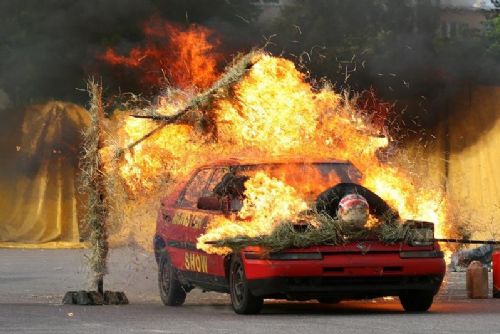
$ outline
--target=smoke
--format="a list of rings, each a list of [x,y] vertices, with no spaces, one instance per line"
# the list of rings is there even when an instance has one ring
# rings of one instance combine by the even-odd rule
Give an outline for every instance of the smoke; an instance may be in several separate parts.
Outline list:
[[[452,19],[448,17],[450,9],[445,6],[436,6],[429,2],[416,2],[394,0],[345,2],[340,0],[306,0],[285,9],[272,27],[273,32],[278,34],[273,40],[273,53],[282,53],[298,62],[303,62],[313,78],[326,77],[334,82],[339,89],[347,89],[355,92],[373,88],[378,96],[396,105],[388,120],[394,135],[412,140],[425,136],[431,138],[447,117],[454,117],[454,112],[451,108],[452,102],[464,87],[480,85],[499,85],[500,64],[498,54],[491,52],[499,42],[491,26],[476,24],[466,27],[471,17],[477,22],[494,20],[495,12],[478,11],[471,5],[459,12],[455,11]]]
[[[229,61],[234,53],[258,46],[269,40],[268,50],[277,55],[284,55],[306,66],[313,80],[325,77],[335,83],[338,89],[357,91],[373,88],[378,95],[396,107],[388,122],[398,136],[422,136],[422,129],[431,134],[452,113],[447,106],[464,85],[497,84],[500,77],[499,55],[487,48],[495,43],[465,30],[455,39],[442,38],[443,18],[442,8],[429,5],[413,5],[408,1],[393,0],[361,1],[326,0],[284,1],[274,18],[264,15],[258,20],[259,14],[269,6],[260,7],[247,0],[74,0],[40,0],[0,1],[0,89],[5,92],[13,106],[26,105],[51,99],[56,99],[86,104],[88,95],[77,88],[83,88],[85,80],[90,74],[103,79],[106,95],[127,91],[141,93],[139,88],[127,74],[117,78],[112,68],[103,66],[97,56],[110,47],[123,54],[144,42],[142,24],[154,15],[166,20],[180,24],[198,23],[215,31],[221,39],[221,52],[225,58],[222,62]],[[3,118],[14,110],[0,107],[0,114]],[[262,17],[266,17],[270,20],[263,23]]]
[[[241,32],[245,30],[245,23],[238,17],[256,13],[255,8],[246,1],[240,0],[227,1],[223,0],[208,1],[154,0],[78,0],[74,1],[56,0],[34,1],[30,0],[0,1],[0,21],[2,25],[0,32],[0,89],[4,90],[16,105],[24,105],[52,98],[82,103],[86,102],[87,94],[76,89],[84,87],[84,81],[89,74],[97,74],[96,55],[107,47],[117,46],[125,50],[142,42],[144,37],[141,31],[141,24],[154,14],[167,20],[185,23],[195,22],[203,24],[207,23],[225,29],[225,34],[231,30]],[[111,79],[104,84],[114,92],[122,84]]]
[[[0,1],[0,104],[0,161],[2,165],[0,176],[7,178],[12,174],[21,173],[16,163],[25,152],[22,142],[30,133],[23,134],[22,129],[30,115],[43,115],[41,108],[47,101],[58,100],[87,105],[88,95],[84,90],[87,77],[92,76],[102,80],[108,96],[121,91],[131,91],[138,93],[126,78],[118,78],[110,74],[110,69],[101,66],[102,62],[97,56],[111,46],[124,54],[144,42],[143,23],[154,15],[166,21],[182,24],[196,23],[210,27],[223,37],[224,52],[228,55],[251,45],[259,34],[251,33],[251,26],[241,18],[251,18],[259,13],[255,7],[245,0],[103,0],[47,0],[41,1],[17,0],[13,1]],[[62,136],[60,142],[72,145],[76,140]],[[74,133],[79,137],[79,131],[62,130],[66,133]],[[40,150],[53,149],[52,144]],[[40,120],[40,126],[45,123],[48,119]],[[36,162],[27,164],[36,168]]]

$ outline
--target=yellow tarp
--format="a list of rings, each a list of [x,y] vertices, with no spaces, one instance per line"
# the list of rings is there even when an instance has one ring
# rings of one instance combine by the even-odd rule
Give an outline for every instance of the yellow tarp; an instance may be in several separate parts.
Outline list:
[[[11,248],[20,249],[18,248],[27,249],[79,249],[88,248],[89,246],[88,244],[80,242],[75,242],[53,241],[55,242],[37,243],[33,243],[11,242],[0,242],[0,248]]]
[[[479,86],[469,90],[465,90],[456,95],[450,106],[448,124],[443,121],[436,135],[436,139],[433,143],[413,142],[405,150],[403,155],[411,157],[413,163],[410,167],[416,174],[418,180],[439,188],[446,191],[446,196],[449,206],[446,224],[454,226],[465,225],[472,233],[472,237],[478,239],[500,239],[500,160],[500,87]],[[444,153],[447,149],[449,154]]]
[[[36,105],[26,111],[22,129],[21,141],[17,147],[17,153],[8,170],[3,169],[0,181],[0,242],[17,242],[30,244],[51,242],[55,241],[74,244],[79,243],[78,214],[78,196],[76,188],[76,177],[78,169],[78,157],[81,149],[79,145],[82,130],[88,122],[87,110],[73,104],[58,102],[50,102],[43,105]]]
[[[450,152],[448,183],[448,193],[449,199],[458,203],[462,209],[464,218],[469,221],[473,231],[473,238],[500,238],[500,99],[500,87],[477,87],[458,96],[453,107],[455,111],[449,120],[450,132]]]

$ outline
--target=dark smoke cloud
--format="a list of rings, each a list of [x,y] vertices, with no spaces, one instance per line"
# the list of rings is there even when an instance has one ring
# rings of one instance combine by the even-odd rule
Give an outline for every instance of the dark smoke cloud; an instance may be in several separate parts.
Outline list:
[[[0,87],[7,91],[13,101],[23,104],[45,98],[69,99],[77,96],[75,88],[82,87],[85,76],[82,65],[93,56],[92,51],[108,36],[112,38],[113,29],[133,38],[133,31],[119,22],[135,21],[148,13],[150,5],[145,1],[22,1],[2,1],[0,10],[2,26],[1,37]]]
[[[339,87],[358,91],[372,88],[387,101],[396,103],[395,113],[390,121],[405,129],[411,128],[414,124],[431,132],[450,111],[445,108],[454,94],[465,86],[480,84],[498,84],[500,79],[500,52],[491,47],[496,41],[474,35],[451,41],[439,41],[439,8],[426,5],[411,7],[409,1],[393,0],[316,0],[288,1],[298,5],[279,10],[280,15],[266,25],[255,20],[260,11],[248,0],[18,0],[0,2],[0,89],[6,92],[13,105],[25,105],[49,99],[59,99],[85,104],[87,100],[86,93],[76,90],[84,87],[84,81],[90,73],[102,78],[108,94],[135,89],[126,76],[120,79],[110,74],[111,68],[103,68],[95,56],[110,46],[124,54],[145,40],[140,25],[153,15],[182,24],[201,23],[220,33],[223,51],[229,61],[232,54],[263,43],[263,36],[275,35],[268,49],[276,55],[284,55],[296,61],[304,60],[313,78],[327,77]],[[0,131],[13,128],[11,123],[19,120],[20,116],[12,115],[0,121]],[[11,114],[12,110],[2,109],[0,115]],[[356,68],[345,81],[346,72]]]

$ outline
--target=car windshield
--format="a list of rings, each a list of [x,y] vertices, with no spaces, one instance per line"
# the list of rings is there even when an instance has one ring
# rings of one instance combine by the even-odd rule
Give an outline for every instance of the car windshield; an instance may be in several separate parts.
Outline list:
[[[342,163],[323,162],[319,163],[287,163],[248,165],[239,166],[235,168],[234,173],[238,175],[245,175],[251,177],[258,172],[264,172],[267,176],[281,180],[286,184],[296,189],[298,193],[302,195],[303,199],[307,201],[313,201],[322,192],[339,183],[346,182],[359,183],[362,176],[360,172],[350,163]]]

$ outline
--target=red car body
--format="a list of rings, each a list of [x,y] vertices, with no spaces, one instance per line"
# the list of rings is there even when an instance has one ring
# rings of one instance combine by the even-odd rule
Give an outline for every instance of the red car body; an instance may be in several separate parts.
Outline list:
[[[197,238],[205,232],[208,223],[218,215],[224,215],[223,211],[204,210],[198,209],[194,201],[217,182],[214,178],[221,175],[222,171],[243,165],[236,161],[228,161],[200,168],[194,172],[190,178],[169,196],[162,200],[158,216],[156,234],[154,238],[155,257],[160,265],[162,258],[167,258],[173,275],[185,292],[195,287],[210,291],[230,292],[231,288],[230,282],[232,257],[238,256],[241,260],[246,284],[250,294],[260,299],[269,298],[296,300],[317,299],[321,301],[338,301],[344,299],[361,299],[388,296],[400,296],[413,292],[418,294],[424,292],[433,297],[439,289],[445,272],[445,264],[442,253],[437,243],[420,246],[411,246],[403,242],[395,244],[385,244],[375,240],[368,240],[349,243],[338,246],[318,246],[301,249],[292,249],[272,254],[266,254],[257,247],[247,247],[241,253],[224,256],[208,254],[196,248]],[[190,190],[199,179],[203,179],[206,184],[200,194],[195,194]],[[333,162],[350,166],[348,162]]]

